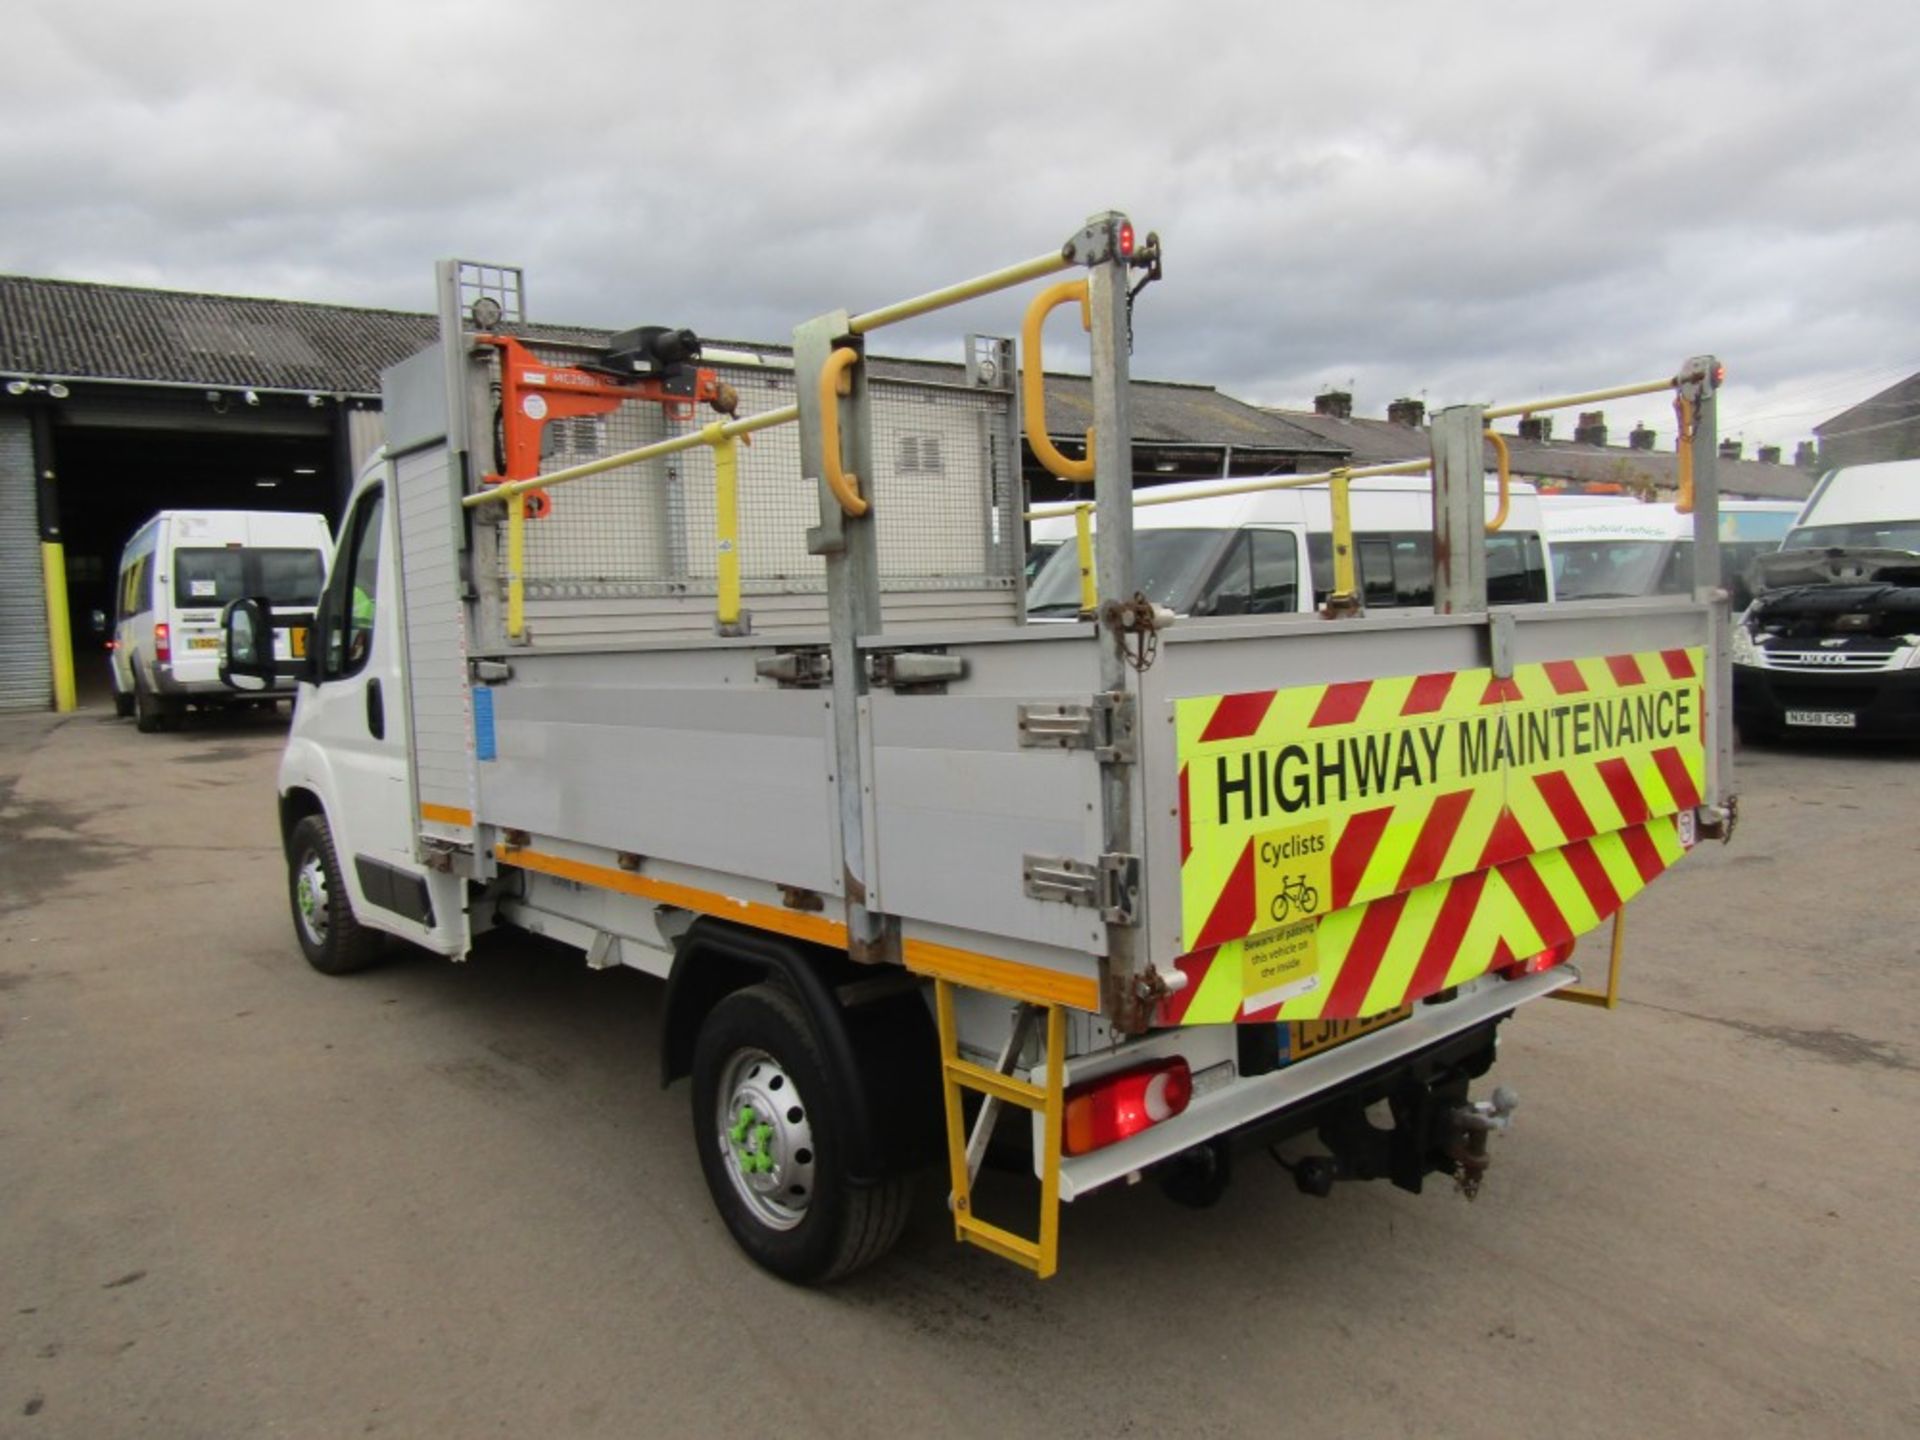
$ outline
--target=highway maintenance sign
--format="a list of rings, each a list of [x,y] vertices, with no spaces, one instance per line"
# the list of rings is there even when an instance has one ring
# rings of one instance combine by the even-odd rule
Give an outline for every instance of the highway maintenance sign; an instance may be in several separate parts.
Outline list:
[[[1701,651],[1697,648],[1521,664],[1508,679],[1483,669],[1176,700],[1180,777],[1182,968],[1189,983],[1161,1006],[1162,1024],[1359,1017],[1382,1013],[1478,975],[1563,948],[1612,914],[1689,846],[1706,763]]]

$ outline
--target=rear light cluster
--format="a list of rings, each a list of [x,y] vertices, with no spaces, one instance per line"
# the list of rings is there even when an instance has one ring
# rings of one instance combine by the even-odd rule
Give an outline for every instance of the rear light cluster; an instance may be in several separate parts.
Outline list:
[[[1514,961],[1507,965],[1496,969],[1494,973],[1508,980],[1518,979],[1528,975],[1539,973],[1565,962],[1571,958],[1575,950],[1576,942],[1571,938],[1562,943],[1523,960]]]
[[[155,623],[154,636],[156,660],[160,663],[170,663],[171,657],[170,630],[169,624],[164,623]]]
[[[1191,1070],[1185,1059],[1176,1058],[1133,1067],[1072,1087],[1065,1096],[1065,1131],[1062,1145],[1067,1155],[1080,1155],[1117,1143],[1182,1113],[1191,1101],[1193,1090]]]

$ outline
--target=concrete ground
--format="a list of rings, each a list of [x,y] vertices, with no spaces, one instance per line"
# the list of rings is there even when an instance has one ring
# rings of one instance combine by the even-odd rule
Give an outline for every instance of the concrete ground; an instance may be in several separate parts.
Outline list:
[[[243,718],[145,738],[97,708],[69,718],[0,716],[0,1434],[8,1437],[902,1435],[1912,1436],[1920,1431],[1920,753],[1778,747],[1744,755],[1745,808],[1735,844],[1698,853],[1631,907],[1627,1004],[1615,1014],[1542,1003],[1509,1025],[1499,1077],[1525,1098],[1479,1201],[1356,1185],[1314,1202],[1257,1156],[1214,1211],[1179,1210],[1149,1185],[1093,1198],[1065,1213],[1062,1276],[1044,1284],[951,1240],[933,1187],[898,1253],[880,1268],[824,1293],[789,1289],[746,1264],[712,1214],[690,1146],[687,1092],[656,1085],[658,986],[634,974],[593,974],[562,952],[496,939],[463,967],[417,955],[343,981],[310,972],[290,932],[270,788],[284,721]]]

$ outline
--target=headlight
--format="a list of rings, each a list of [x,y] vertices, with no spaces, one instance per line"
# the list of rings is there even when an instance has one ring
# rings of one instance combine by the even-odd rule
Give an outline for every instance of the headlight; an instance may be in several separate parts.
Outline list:
[[[1762,657],[1745,622],[1736,622],[1731,629],[1731,641],[1730,656],[1732,664],[1758,668],[1762,665]]]

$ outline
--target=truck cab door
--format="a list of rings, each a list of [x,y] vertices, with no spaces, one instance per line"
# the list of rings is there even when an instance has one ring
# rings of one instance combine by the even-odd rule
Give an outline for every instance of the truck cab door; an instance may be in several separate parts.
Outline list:
[[[464,916],[436,913],[460,902],[416,861],[406,738],[394,532],[385,484],[376,482],[360,491],[341,530],[340,542],[314,625],[315,669],[300,690],[292,747],[317,774],[313,787],[322,798],[359,921],[444,951],[443,934],[453,924],[464,934]]]

